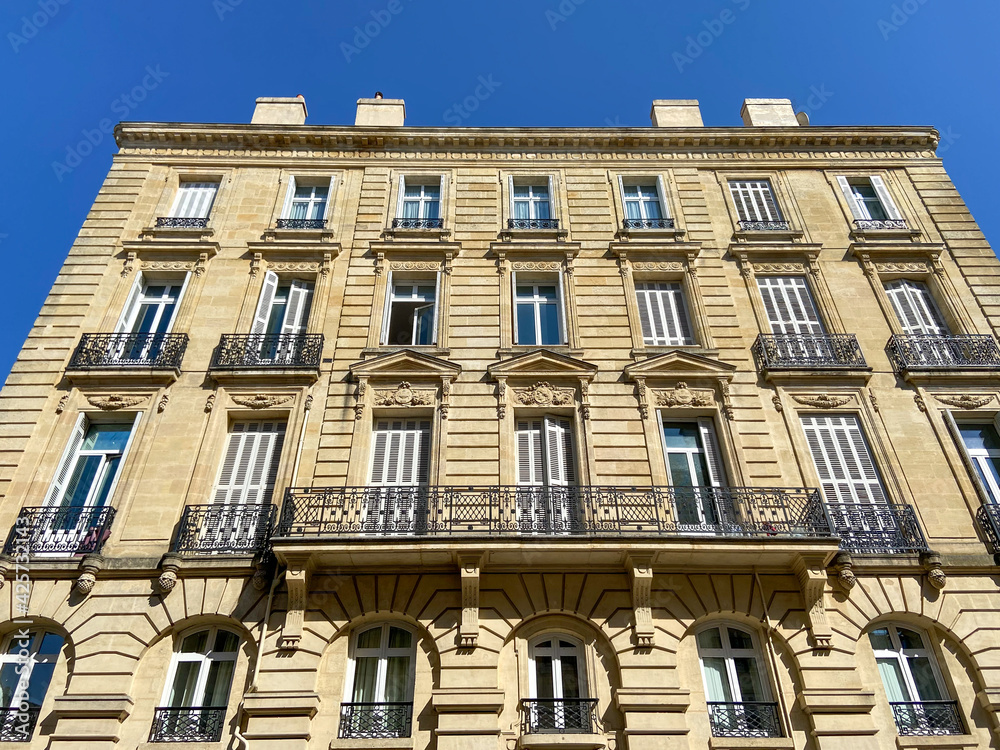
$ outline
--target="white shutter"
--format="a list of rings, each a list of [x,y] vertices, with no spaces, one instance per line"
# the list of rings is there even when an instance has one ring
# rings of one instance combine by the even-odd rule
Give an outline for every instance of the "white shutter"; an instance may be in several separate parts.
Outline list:
[[[660,346],[681,346],[693,344],[681,283],[675,282],[648,282],[635,285],[644,340],[647,345]]]
[[[202,182],[189,182],[180,184],[174,206],[171,212],[171,216],[181,218],[207,218],[210,212],[218,186],[218,183]]]
[[[272,272],[268,271],[264,275],[264,280],[255,315],[251,333],[256,334],[262,334],[266,332],[269,316],[278,285],[278,275]]]
[[[295,280],[290,285],[284,319],[281,329],[281,334],[305,334],[313,290],[311,283]]]
[[[441,272],[440,270],[435,273],[435,292],[433,312],[431,344],[438,345],[438,328],[439,330],[438,319],[441,303]]]
[[[874,175],[870,177],[871,184],[877,195],[890,220],[902,220],[902,216],[892,199],[883,179],[880,176]]]
[[[380,344],[385,345],[389,343],[388,339],[389,333],[389,323],[391,315],[391,308],[394,291],[394,282],[392,270],[388,272],[382,320],[382,326],[380,336]]]
[[[512,318],[511,322],[513,334],[513,342],[516,346],[519,342],[518,325],[517,290],[517,272],[512,270],[510,274],[511,282],[511,300]]]
[[[86,434],[89,422],[86,414],[80,413],[61,458],[48,493],[45,505],[49,507],[57,506],[60,504],[67,480],[75,465],[78,453]]]
[[[371,484],[377,486],[413,486],[426,484],[428,480],[430,424],[429,420],[381,420],[376,425],[373,437],[373,450]]]
[[[730,181],[730,188],[739,219],[743,221],[781,221],[781,216],[776,204],[769,181]]]
[[[517,446],[517,483],[521,486],[540,486],[544,484],[543,468],[542,427],[542,420],[517,422],[516,434]]]
[[[855,220],[862,220],[868,218],[867,213],[860,205],[852,187],[849,182],[847,177],[838,175],[837,180],[851,211],[852,215]]]
[[[565,295],[563,280],[563,274],[560,270],[556,275],[557,289],[557,314],[561,336],[561,343],[566,346],[569,342],[568,337],[566,316],[566,309],[567,303]]]
[[[885,502],[886,498],[882,485],[857,418],[853,416],[803,416],[801,420],[827,502],[857,503]]]
[[[328,192],[326,204],[324,212],[323,219],[328,220],[330,215],[334,196],[334,191],[336,180],[336,176],[331,176],[328,188]]]
[[[286,219],[291,218],[292,212],[292,205],[296,189],[296,180],[294,176],[290,176],[285,198],[280,217]]]
[[[133,326],[137,310],[139,297],[145,285],[145,281],[141,272],[138,272],[131,288],[124,307],[121,316],[115,329],[115,333],[129,332]]]
[[[758,285],[773,334],[824,334],[824,329],[812,299],[806,278],[799,276],[779,276],[775,277],[757,277]]]
[[[574,484],[576,479],[572,435],[572,426],[568,419],[553,417],[545,417],[545,445],[548,486],[566,486]]]
[[[277,473],[277,469],[285,434],[285,424],[281,422],[239,422],[232,426],[216,486],[213,502],[224,504],[265,504],[271,501]]]
[[[705,456],[709,474],[709,481],[713,487],[721,487],[726,485],[726,476],[714,425],[711,419],[703,418],[698,419],[698,425],[702,447]]]
[[[406,187],[405,180],[405,176],[399,176],[399,182],[397,200],[396,218],[400,218],[404,216],[404,212],[403,208],[404,204]]]
[[[884,283],[885,289],[904,333],[910,335],[917,334],[946,335],[948,330],[934,302],[929,289],[924,283],[905,279],[900,279]]]
[[[661,216],[665,219],[671,218],[667,203],[665,185],[662,175],[657,175],[656,179],[656,183],[661,212]]]
[[[177,296],[173,311],[163,331],[165,333],[170,333],[176,320],[177,320],[179,311],[192,273],[186,272]]]

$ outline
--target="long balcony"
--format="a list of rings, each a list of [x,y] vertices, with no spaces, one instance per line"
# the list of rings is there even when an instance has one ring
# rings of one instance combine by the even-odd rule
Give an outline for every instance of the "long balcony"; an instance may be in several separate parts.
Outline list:
[[[339,739],[381,739],[406,738],[411,737],[413,702],[386,702],[382,703],[341,703]]]
[[[324,341],[323,334],[222,334],[211,364],[212,369],[246,370],[293,369],[316,370],[320,365]]]
[[[895,370],[899,373],[914,371],[995,370],[1000,369],[1000,348],[992,335],[892,335],[886,346],[886,351]]]
[[[595,713],[598,700],[590,698],[578,698],[574,699],[525,699],[521,701],[521,714],[522,734],[595,734],[597,725]]]
[[[777,703],[771,702],[707,702],[709,717],[713,737],[775,738],[783,736]]]
[[[908,505],[888,503],[827,503],[827,509],[835,534],[841,538],[841,549],[858,554],[883,554],[920,553],[928,550],[927,542],[913,507]]]
[[[270,504],[216,504],[212,505],[193,505],[185,507],[172,548],[174,553],[196,555],[252,555],[262,552],[267,548],[276,514],[276,507]]]
[[[639,230],[671,230],[675,228],[675,220],[671,218],[648,219],[634,218],[625,218],[622,223],[622,228],[624,231]]]
[[[996,553],[1000,553],[1000,504],[994,503],[989,503],[980,507],[977,513],[977,520],[982,531],[992,552]]]
[[[75,556],[99,552],[109,535],[115,514],[114,507],[28,507],[22,508],[8,536],[4,549],[4,554],[11,555]]]
[[[956,701],[925,701],[923,702],[892,702],[891,706],[899,736],[927,736],[960,735],[964,732]]]
[[[188,342],[188,334],[148,333],[97,333],[83,335],[68,365],[69,370],[128,369],[179,370]]]
[[[0,717],[0,742],[31,742],[40,711],[40,706],[29,706],[23,711],[20,707],[12,708],[3,708]]]
[[[761,372],[780,370],[828,370],[832,369],[855,370],[868,368],[855,334],[759,334],[751,349],[757,368]]]
[[[149,742],[186,742],[216,743],[220,741],[225,721],[226,707],[156,707],[149,738]]]

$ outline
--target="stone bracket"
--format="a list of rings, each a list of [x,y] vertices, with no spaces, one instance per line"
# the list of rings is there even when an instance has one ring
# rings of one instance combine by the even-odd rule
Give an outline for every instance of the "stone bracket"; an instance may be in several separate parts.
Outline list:
[[[632,601],[634,616],[634,629],[637,648],[653,648],[655,631],[653,623],[651,607],[651,591],[653,579],[653,573],[651,565],[652,559],[651,555],[629,555],[627,560],[628,570],[632,583]]]
[[[828,577],[823,559],[799,555],[794,562],[793,567],[798,579],[803,597],[810,636],[810,642],[814,650],[829,650],[832,646],[832,629],[827,619],[825,593]]]
[[[96,575],[104,566],[104,559],[101,555],[95,554],[88,554],[82,560],[80,566],[81,572],[74,585],[75,591],[84,596],[88,595],[93,589],[96,582]]]
[[[459,631],[459,647],[463,649],[474,649],[478,645],[479,625],[480,576],[484,554],[480,552],[471,554],[459,554],[458,559],[460,570],[462,589],[462,613]]]
[[[302,635],[308,587],[308,582],[310,567],[308,559],[288,559],[285,577],[285,582],[287,590],[287,608],[285,620],[278,641],[279,648],[283,650],[295,650],[298,646]]]
[[[832,573],[836,576],[836,581],[845,594],[849,595],[851,591],[857,584],[857,580],[853,570],[853,558],[849,552],[841,551],[836,554],[832,562],[830,569]]]
[[[938,553],[929,550],[920,554],[920,560],[921,564],[927,572],[927,578],[929,583],[937,590],[941,590],[946,586],[947,580],[947,576],[942,568],[942,561],[941,557]]]

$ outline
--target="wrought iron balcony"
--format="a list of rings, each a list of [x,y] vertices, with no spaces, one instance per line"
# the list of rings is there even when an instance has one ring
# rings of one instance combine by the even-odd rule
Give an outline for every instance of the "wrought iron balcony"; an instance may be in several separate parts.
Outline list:
[[[437,487],[334,487],[288,488],[275,538],[358,537],[395,535],[441,537],[511,537],[526,536],[647,537],[698,535],[747,538],[799,537],[832,538],[833,532],[818,490],[773,488],[597,487],[583,486],[550,488],[505,486],[483,487]]]
[[[751,350],[757,367],[759,371],[812,369],[862,369],[868,367],[854,334],[759,334]]]
[[[150,742],[220,742],[225,721],[226,707],[156,707],[149,739]]]
[[[757,221],[741,220],[739,223],[740,230],[745,232],[750,231],[790,231],[790,224],[786,221]]]
[[[963,734],[964,730],[956,701],[926,701],[922,702],[890,702],[899,736],[907,736],[958,735]]]
[[[858,554],[883,554],[916,553],[927,551],[928,546],[912,505],[884,503],[827,503],[827,509],[835,534],[841,538],[841,549]]]
[[[777,702],[707,702],[712,735],[718,737],[776,738],[783,736]]]
[[[992,503],[981,506],[977,512],[977,520],[993,553],[1000,553],[1000,504]]]
[[[892,335],[886,346],[886,352],[896,371],[900,373],[907,371],[922,370],[995,370],[1000,368],[1000,348],[992,335]]]
[[[443,229],[443,219],[439,218],[393,218],[392,225],[392,229],[430,230]]]
[[[208,219],[195,217],[156,217],[156,228],[206,228]]]
[[[325,229],[327,223],[326,219],[302,219],[285,218],[277,220],[277,229],[307,229],[318,230]]]
[[[271,368],[294,369],[317,369],[320,365],[324,339],[323,334],[223,334],[212,361],[211,369],[266,369]]]
[[[623,230],[661,229],[666,230],[675,228],[675,222],[674,218],[644,219],[627,218],[623,220]]]
[[[411,737],[413,702],[385,702],[383,703],[341,703],[339,739],[378,739]]]
[[[83,334],[67,368],[73,370],[110,369],[179,369],[188,343],[188,334],[146,333],[121,333],[107,334]]]
[[[870,219],[855,219],[854,225],[857,231],[901,230],[907,230],[908,228],[906,221],[902,219],[884,219],[880,220]]]
[[[14,556],[26,554],[33,555],[73,556],[99,552],[108,537],[115,514],[115,509],[109,506],[99,507],[30,507],[22,508],[8,536],[4,549],[4,554]]]
[[[2,708],[2,718],[0,718],[0,742],[31,742],[40,711],[40,706],[29,706],[25,711],[18,708]]]
[[[555,230],[559,229],[559,219],[528,219],[508,218],[508,229],[517,230]]]
[[[586,698],[576,699],[525,699],[521,701],[521,714],[522,734],[557,733],[571,733],[594,734],[596,730],[596,715],[597,699]]]
[[[173,546],[172,551],[181,554],[255,554],[264,550],[268,543],[276,514],[276,507],[270,504],[216,504],[212,505],[190,505],[185,507]]]

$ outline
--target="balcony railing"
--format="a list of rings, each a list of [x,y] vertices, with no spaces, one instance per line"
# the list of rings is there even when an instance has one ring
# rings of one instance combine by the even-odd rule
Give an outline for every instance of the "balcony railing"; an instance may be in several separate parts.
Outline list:
[[[227,709],[223,707],[156,707],[149,739],[150,742],[220,742]]]
[[[211,364],[212,369],[266,369],[270,368],[293,369],[317,369],[320,365],[324,339],[323,334],[223,334]]]
[[[741,231],[784,231],[786,232],[790,230],[790,224],[786,221],[758,221],[740,220],[739,225]]]
[[[1000,504],[994,503],[989,503],[980,507],[977,513],[977,519],[981,529],[986,538],[988,544],[994,553],[1000,553]]]
[[[644,219],[627,218],[623,220],[623,230],[648,229],[662,229],[666,230],[675,228],[675,222],[674,218]]]
[[[286,218],[277,220],[277,229],[307,229],[320,230],[325,228],[327,223],[326,219],[301,219]]]
[[[553,488],[500,486],[492,487],[332,487],[288,489],[275,537],[293,538],[402,535],[415,536],[517,537],[521,536],[654,537],[691,534],[746,538],[799,537],[829,538],[834,535],[818,490],[773,488],[597,487],[586,486]]]
[[[759,334],[751,350],[757,367],[759,371],[806,369],[857,369],[866,368],[867,364],[854,334]]]
[[[842,550],[860,554],[881,554],[918,553],[927,551],[928,546],[913,506],[888,503],[827,503],[827,509],[836,535],[840,537]]]
[[[530,219],[508,218],[508,229],[519,230],[555,230],[559,229],[559,219]]]
[[[995,339],[989,335],[892,335],[886,346],[886,351],[894,368],[898,372],[917,370],[973,370],[977,369],[994,370],[1000,367],[1000,350]]]
[[[156,217],[156,228],[206,228],[208,219],[195,217]]]
[[[774,738],[783,736],[777,702],[707,702],[712,735],[719,737]]]
[[[339,739],[371,739],[404,738],[411,736],[413,702],[386,702],[382,703],[341,703]]]
[[[905,230],[908,228],[905,220],[901,219],[883,219],[879,220],[871,219],[858,219],[853,222],[857,231],[901,230]]]
[[[595,713],[598,700],[589,698],[579,698],[577,699],[526,699],[521,701],[521,712],[522,734],[557,733],[573,733],[594,734],[596,730],[596,718]]]
[[[392,229],[430,230],[443,229],[443,218],[393,218],[392,225]]]
[[[276,514],[276,507],[270,504],[215,504],[211,505],[188,505],[184,510],[172,551],[181,554],[253,554],[263,551],[268,543]]]
[[[146,333],[119,333],[111,334],[100,333],[96,334],[84,334],[72,356],[68,368],[72,370],[111,369],[179,369],[188,343],[188,334]]]
[[[5,554],[13,556],[26,554],[33,555],[72,556],[99,552],[108,537],[115,514],[115,508],[105,507],[30,507],[22,508],[8,536],[4,549]]]
[[[0,742],[31,742],[40,711],[40,706],[29,706],[24,712],[19,708],[8,708],[2,709],[2,718],[0,718]]]
[[[964,730],[956,701],[925,701],[923,702],[892,702],[891,706],[899,735],[906,736],[956,735],[964,734]]]

